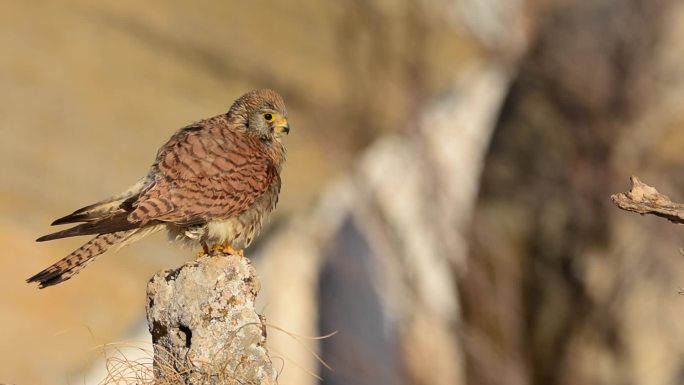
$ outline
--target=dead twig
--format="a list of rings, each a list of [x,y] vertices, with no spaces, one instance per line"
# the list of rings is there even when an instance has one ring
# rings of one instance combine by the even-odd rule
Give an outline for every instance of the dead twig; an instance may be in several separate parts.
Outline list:
[[[660,193],[654,188],[642,182],[635,176],[630,176],[631,187],[629,192],[613,194],[611,197],[612,201],[621,209],[628,211],[635,212],[643,215],[649,214],[665,218],[674,223],[680,224],[684,224],[684,204],[672,202],[670,198]]]

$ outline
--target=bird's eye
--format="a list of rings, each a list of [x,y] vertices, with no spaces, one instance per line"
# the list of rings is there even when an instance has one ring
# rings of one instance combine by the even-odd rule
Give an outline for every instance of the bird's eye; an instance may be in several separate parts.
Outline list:
[[[266,113],[262,116],[264,116],[264,118],[267,122],[271,122],[273,119],[273,115],[270,113]]]

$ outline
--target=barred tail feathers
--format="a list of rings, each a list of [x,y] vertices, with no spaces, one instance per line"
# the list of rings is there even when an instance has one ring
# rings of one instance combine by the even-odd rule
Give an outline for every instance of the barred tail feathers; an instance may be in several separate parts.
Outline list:
[[[39,288],[43,288],[63,282],[69,279],[78,273],[98,256],[103,253],[113,245],[125,241],[134,234],[137,230],[129,230],[98,235],[80,247],[64,258],[58,261],[46,269],[27,279],[28,283],[35,282],[39,283]]]

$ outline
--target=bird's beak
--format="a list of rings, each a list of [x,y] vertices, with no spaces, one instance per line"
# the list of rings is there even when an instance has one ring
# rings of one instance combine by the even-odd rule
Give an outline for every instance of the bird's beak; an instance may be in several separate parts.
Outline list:
[[[275,123],[274,128],[275,133],[283,135],[282,134],[282,133],[289,134],[290,128],[289,129],[289,124],[286,118],[282,118],[277,119]]]

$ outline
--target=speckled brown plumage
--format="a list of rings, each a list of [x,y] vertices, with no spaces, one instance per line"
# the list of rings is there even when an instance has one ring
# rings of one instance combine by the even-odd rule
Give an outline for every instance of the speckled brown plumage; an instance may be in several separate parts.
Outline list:
[[[38,282],[41,288],[63,282],[77,273],[98,255],[115,245],[122,246],[156,231],[167,229],[172,238],[201,245],[207,250],[210,245],[224,246],[234,250],[241,250],[249,245],[258,233],[264,220],[276,206],[281,184],[280,173],[285,157],[285,149],[281,141],[282,133],[289,133],[286,110],[282,98],[273,90],[257,90],[245,94],[235,102],[227,113],[203,120],[180,129],[160,149],[148,174],[127,190],[95,204],[85,207],[55,221],[52,225],[83,222],[77,226],[41,237],[38,242],[79,235],[98,234],[93,239],[63,259],[27,280],[29,282]]]

